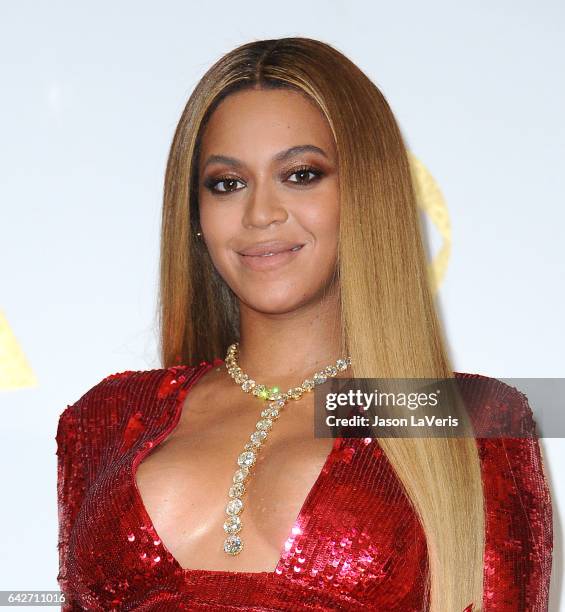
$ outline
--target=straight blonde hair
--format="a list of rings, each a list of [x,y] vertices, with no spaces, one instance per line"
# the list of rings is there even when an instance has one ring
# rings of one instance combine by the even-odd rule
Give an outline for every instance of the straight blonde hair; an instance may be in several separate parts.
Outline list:
[[[338,156],[340,195],[340,224],[337,274],[340,288],[342,342],[352,359],[352,376],[363,378],[387,377],[454,378],[431,290],[408,157],[400,129],[382,92],[354,63],[330,45],[313,39],[295,37],[255,41],[241,46],[223,56],[204,75],[189,98],[175,132],[166,168],[162,222],[159,307],[160,347],[163,368],[179,364],[192,364],[224,355],[230,343],[239,340],[239,314],[237,298],[216,271],[202,241],[193,239],[199,228],[197,171],[201,133],[215,108],[228,94],[247,88],[264,89],[286,87],[303,93],[320,108],[334,135]],[[455,438],[379,438],[379,443],[405,489],[426,535],[429,565],[426,595],[432,612],[459,612],[472,602],[474,612],[483,608],[484,503],[480,463],[475,439],[471,436]]]

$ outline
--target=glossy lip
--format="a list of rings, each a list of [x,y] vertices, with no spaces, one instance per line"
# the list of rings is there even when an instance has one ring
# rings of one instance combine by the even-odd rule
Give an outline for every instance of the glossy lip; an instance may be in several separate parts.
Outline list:
[[[276,247],[267,248],[261,247],[264,252],[273,252],[274,254],[269,256],[253,255],[246,255],[241,253],[237,253],[239,259],[242,264],[248,268],[255,271],[263,271],[275,269],[283,265],[288,263],[297,257],[303,250],[305,245],[301,245],[301,248],[295,251],[291,251],[290,249],[300,244],[295,244],[288,247],[284,251],[275,252]],[[258,246],[253,248],[257,250]]]
[[[268,241],[259,242],[238,252],[240,255],[247,256],[261,256],[270,253],[277,254],[291,249],[298,246],[304,246],[304,244],[302,243],[283,240],[272,240]]]

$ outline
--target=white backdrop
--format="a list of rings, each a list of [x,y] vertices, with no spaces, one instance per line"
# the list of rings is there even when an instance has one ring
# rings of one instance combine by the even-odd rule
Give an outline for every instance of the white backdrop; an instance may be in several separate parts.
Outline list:
[[[298,35],[319,38],[337,47],[361,67],[383,91],[397,116],[409,147],[434,175],[448,203],[453,229],[453,251],[439,297],[456,370],[498,377],[564,377],[564,336],[564,127],[565,89],[563,64],[565,5],[557,1],[429,2],[227,2],[99,2],[2,2],[0,22],[1,73],[0,254],[3,268],[0,305],[39,382],[36,388],[0,392],[3,542],[0,571],[0,589],[57,589],[56,424],[62,410],[110,372],[158,367],[155,326],[159,223],[165,160],[175,125],[197,79],[221,54],[248,40]],[[563,571],[562,516],[565,499],[565,445],[563,439],[543,439],[555,506],[555,544],[551,610],[565,610],[565,596],[560,594]]]

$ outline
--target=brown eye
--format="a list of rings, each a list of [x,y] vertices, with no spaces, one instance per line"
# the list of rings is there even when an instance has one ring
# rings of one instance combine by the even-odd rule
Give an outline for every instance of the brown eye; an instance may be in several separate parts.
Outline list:
[[[298,180],[291,180],[288,182],[294,183],[298,185],[308,185],[313,182],[319,179],[322,174],[322,172],[313,168],[309,166],[305,166],[295,170],[290,174],[288,178],[296,176]]]
[[[205,181],[205,185],[212,193],[223,194],[233,192],[238,190],[236,187],[238,182],[244,184],[240,180],[230,177],[220,177],[216,179],[212,178]],[[223,187],[219,189],[218,186]]]

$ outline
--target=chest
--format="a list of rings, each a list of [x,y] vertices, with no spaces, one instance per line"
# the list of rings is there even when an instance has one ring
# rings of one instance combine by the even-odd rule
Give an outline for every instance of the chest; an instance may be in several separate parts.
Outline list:
[[[222,548],[226,534],[223,525],[227,518],[226,507],[234,473],[239,467],[236,460],[255,427],[265,403],[245,396],[245,401],[215,403],[213,409],[191,398],[191,403],[184,406],[179,422],[172,432],[140,462],[134,475],[141,500],[158,534],[182,567],[196,569],[261,572],[274,570],[284,551],[284,546],[309,496],[323,476],[323,470],[330,457],[334,440],[330,438],[314,438],[312,430],[312,405],[292,405],[276,419],[257,455],[257,459],[244,483],[243,508],[239,515],[242,526],[240,534],[246,548],[237,556],[226,555]]]

